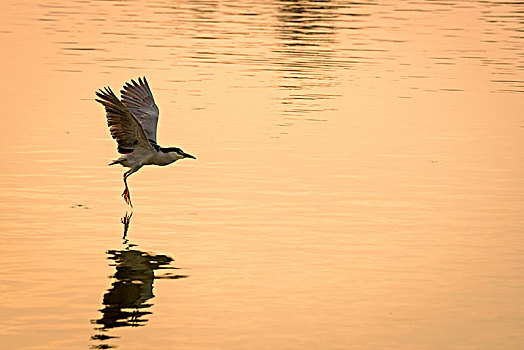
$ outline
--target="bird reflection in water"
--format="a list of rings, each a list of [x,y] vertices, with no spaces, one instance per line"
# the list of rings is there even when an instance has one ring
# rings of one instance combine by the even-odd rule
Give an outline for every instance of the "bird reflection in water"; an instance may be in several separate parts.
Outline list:
[[[173,270],[177,268],[169,264],[175,260],[169,256],[138,250],[136,245],[129,243],[127,235],[132,214],[126,213],[122,219],[124,227],[123,243],[125,248],[121,250],[107,250],[108,259],[112,261],[110,265],[116,267],[116,272],[112,277],[114,281],[103,297],[103,307],[99,310],[102,314],[100,318],[92,321],[96,326],[97,333],[91,338],[100,342],[90,347],[96,349],[107,349],[117,347],[106,343],[109,339],[117,337],[108,334],[108,330],[119,327],[132,327],[143,326],[148,322],[147,315],[152,314],[148,310],[153,304],[149,301],[154,297],[153,290],[154,279],[178,279],[188,277],[184,275],[178,275],[171,272],[166,272],[161,275],[155,275],[155,270]]]

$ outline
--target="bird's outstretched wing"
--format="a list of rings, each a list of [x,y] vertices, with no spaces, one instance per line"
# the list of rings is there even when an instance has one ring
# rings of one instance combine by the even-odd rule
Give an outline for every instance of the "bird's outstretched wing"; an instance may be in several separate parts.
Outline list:
[[[118,142],[118,151],[121,153],[129,153],[137,147],[141,147],[152,150],[153,148],[148,140],[141,124],[126,107],[115,95],[109,87],[107,87],[103,90],[101,89],[95,93],[100,99],[95,100],[105,106],[107,121],[112,137]]]
[[[147,137],[153,145],[156,145],[156,139],[157,127],[159,116],[159,110],[155,102],[147,81],[145,77],[141,78],[138,78],[138,84],[135,80],[131,80],[131,83],[126,83],[121,91],[122,102],[139,122],[142,126]]]

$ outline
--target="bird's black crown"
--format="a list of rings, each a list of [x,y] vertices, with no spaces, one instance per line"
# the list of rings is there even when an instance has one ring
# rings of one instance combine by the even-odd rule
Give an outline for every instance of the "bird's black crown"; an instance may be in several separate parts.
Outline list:
[[[160,151],[164,153],[175,152],[179,154],[184,154],[184,153],[180,148],[174,147],[160,147]]]

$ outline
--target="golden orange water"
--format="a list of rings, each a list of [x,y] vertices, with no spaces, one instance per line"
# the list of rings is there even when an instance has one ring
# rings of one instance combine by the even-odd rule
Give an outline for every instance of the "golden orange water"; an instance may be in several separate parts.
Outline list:
[[[481,1],[404,2],[286,1],[57,1],[40,4],[7,0],[0,11],[1,113],[0,231],[2,255],[0,340],[6,349],[75,349],[79,348],[164,349],[515,349],[524,347],[524,233],[524,131],[522,3]],[[124,82],[146,75],[160,110],[158,142],[164,146],[177,146],[198,157],[165,167],[144,167],[129,180],[135,206],[125,239],[121,219],[130,210],[121,199],[123,169],[106,165],[117,156],[115,143],[109,136],[102,107],[94,101],[94,90],[107,85],[118,91]]]

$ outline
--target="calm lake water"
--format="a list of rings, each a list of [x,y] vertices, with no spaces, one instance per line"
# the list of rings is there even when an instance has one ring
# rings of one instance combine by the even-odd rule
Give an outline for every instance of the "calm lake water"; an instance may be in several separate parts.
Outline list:
[[[524,349],[524,64],[522,30],[524,3],[515,1],[210,1],[65,1],[37,2],[6,0],[0,11],[2,164],[0,176],[1,299],[0,340],[6,349],[384,349]],[[134,208],[127,207],[121,197],[123,168],[106,166],[117,154],[101,106],[94,101],[94,90],[108,85],[118,92],[125,81],[146,75],[160,109],[159,144],[180,147],[198,158],[163,167],[144,167],[129,179]]]

